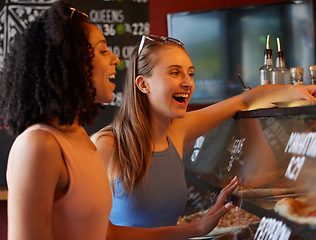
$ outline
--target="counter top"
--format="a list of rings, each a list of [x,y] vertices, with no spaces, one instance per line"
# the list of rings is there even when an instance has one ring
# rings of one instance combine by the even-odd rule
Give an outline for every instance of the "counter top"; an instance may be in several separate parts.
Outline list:
[[[316,106],[305,106],[303,107],[297,107],[279,108],[261,109],[249,111],[241,111],[237,113],[234,117],[235,119],[244,118],[252,118],[271,117],[296,117],[294,116],[300,117],[304,116],[308,117],[312,117],[310,116],[316,117]]]
[[[8,195],[8,191],[7,188],[0,188],[0,201],[4,201],[7,200]]]

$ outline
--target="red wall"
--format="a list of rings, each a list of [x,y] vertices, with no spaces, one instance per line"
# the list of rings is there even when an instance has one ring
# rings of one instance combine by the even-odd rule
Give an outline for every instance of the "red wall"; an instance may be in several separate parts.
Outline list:
[[[149,16],[151,27],[151,34],[156,35],[162,35],[167,36],[167,14],[172,13],[190,11],[202,10],[220,8],[233,7],[245,5],[252,5],[266,3],[285,2],[290,0],[220,0],[222,1],[214,0],[149,0]]]

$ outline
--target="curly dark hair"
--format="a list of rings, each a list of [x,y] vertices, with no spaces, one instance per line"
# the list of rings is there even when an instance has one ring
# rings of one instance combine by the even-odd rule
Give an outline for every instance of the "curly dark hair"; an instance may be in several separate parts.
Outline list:
[[[54,118],[58,119],[61,125],[73,124],[76,116],[80,125],[90,124],[98,112],[98,105],[94,103],[96,92],[91,77],[93,50],[88,40],[88,17],[76,10],[70,9],[73,5],[61,1],[55,3],[40,17],[31,23],[27,29],[16,37],[4,62],[4,68],[0,75],[0,115],[3,119],[11,134],[16,135],[24,131],[28,126]]]

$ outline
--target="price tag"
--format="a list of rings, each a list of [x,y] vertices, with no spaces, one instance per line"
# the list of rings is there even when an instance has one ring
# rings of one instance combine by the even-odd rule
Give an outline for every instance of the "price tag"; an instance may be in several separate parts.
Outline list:
[[[286,172],[285,175],[287,177],[290,179],[295,180],[297,179],[297,175],[298,176],[305,161],[305,156],[299,157],[295,157],[294,155],[291,159]]]
[[[254,237],[255,240],[275,240],[280,239],[285,240],[289,239],[291,232],[291,230],[281,221],[275,219],[263,217],[261,221]]]

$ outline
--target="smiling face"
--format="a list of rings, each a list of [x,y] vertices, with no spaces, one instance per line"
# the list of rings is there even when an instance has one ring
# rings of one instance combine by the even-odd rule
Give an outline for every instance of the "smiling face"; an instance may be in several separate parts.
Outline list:
[[[146,92],[151,109],[151,114],[160,117],[158,118],[164,117],[168,119],[179,118],[183,117],[185,115],[188,104],[194,90],[194,82],[193,78],[194,68],[192,63],[187,53],[182,48],[175,46],[169,46],[159,51],[159,56],[155,65],[153,68],[151,76],[144,78],[147,85],[146,88],[147,88]]]
[[[115,88],[115,84],[109,81],[109,79],[114,78],[116,73],[115,67],[118,65],[120,60],[107,48],[107,44],[105,38],[99,28],[92,24],[88,24],[89,34],[89,41],[92,46],[94,50],[94,56],[92,62],[93,67],[92,74],[93,83],[96,90],[95,103],[108,103],[112,101],[113,97],[113,92]]]

